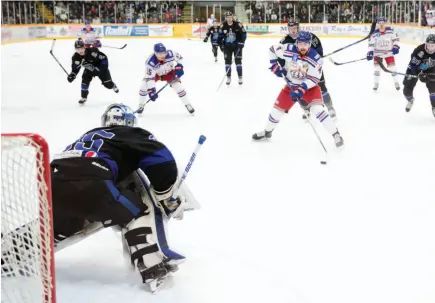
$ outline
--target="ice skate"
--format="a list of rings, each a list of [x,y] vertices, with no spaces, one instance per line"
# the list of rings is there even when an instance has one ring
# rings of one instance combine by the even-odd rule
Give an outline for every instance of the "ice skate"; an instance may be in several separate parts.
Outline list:
[[[186,109],[188,110],[190,114],[194,114],[195,110],[192,106],[191,104],[187,104],[186,106],[185,104]]]
[[[238,84],[241,85],[243,84],[243,80],[242,76],[239,76],[238,79]]]
[[[395,86],[396,90],[400,90],[401,88],[399,83],[397,82],[395,82]]]
[[[114,85],[113,89],[115,93],[118,93],[119,92],[119,88],[115,85]]]
[[[333,139],[334,137],[336,147],[338,148],[343,146],[344,142],[343,138],[341,136],[338,131],[337,132],[333,134]]]
[[[214,57],[214,62],[218,62],[218,57]]]
[[[84,104],[87,100],[87,98],[82,98],[77,102],[81,105],[85,105]]]
[[[138,114],[142,114],[144,110],[144,108],[143,107],[139,107],[139,109],[135,112]]]
[[[413,105],[414,99],[415,98],[410,98],[412,99],[408,99],[408,102],[406,106],[406,112],[409,112],[411,109]]]
[[[373,90],[376,91],[378,90],[379,86],[379,84],[377,83],[375,84],[374,85]]]
[[[435,118],[435,107],[432,107],[432,113]]]
[[[227,76],[226,85],[230,85],[231,81],[231,77],[229,76]]]
[[[302,115],[302,119],[306,120],[307,119],[310,117],[310,112],[308,111],[304,111],[304,114]]]
[[[252,138],[252,139],[256,141],[265,140],[271,138],[272,134],[272,131],[267,131],[263,130],[263,131],[258,132],[253,135]]]

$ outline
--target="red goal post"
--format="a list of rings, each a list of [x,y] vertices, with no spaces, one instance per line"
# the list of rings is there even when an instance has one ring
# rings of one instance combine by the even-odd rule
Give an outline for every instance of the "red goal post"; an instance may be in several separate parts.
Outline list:
[[[55,279],[53,221],[50,170],[49,148],[47,142],[40,135],[29,133],[16,133],[14,134],[2,134],[1,145],[1,248],[2,255],[1,270],[1,292],[2,302],[34,302],[55,303]]]

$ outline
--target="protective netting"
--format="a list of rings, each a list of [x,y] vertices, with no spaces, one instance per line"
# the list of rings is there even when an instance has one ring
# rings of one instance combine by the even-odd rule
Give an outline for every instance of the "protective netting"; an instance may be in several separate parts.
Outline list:
[[[1,251],[2,255],[1,262],[1,301],[10,303],[23,302],[54,302],[54,280],[52,222],[48,148],[46,142],[40,137],[36,135],[27,135],[2,135],[1,144]]]

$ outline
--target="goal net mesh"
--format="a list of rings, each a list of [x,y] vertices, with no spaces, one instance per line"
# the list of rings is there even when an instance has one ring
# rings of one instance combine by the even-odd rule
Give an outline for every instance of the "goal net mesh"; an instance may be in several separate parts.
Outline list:
[[[46,142],[38,135],[2,135],[1,144],[1,251],[2,255],[1,264],[1,302],[45,302],[54,303],[54,272],[51,199],[50,188],[48,148]]]

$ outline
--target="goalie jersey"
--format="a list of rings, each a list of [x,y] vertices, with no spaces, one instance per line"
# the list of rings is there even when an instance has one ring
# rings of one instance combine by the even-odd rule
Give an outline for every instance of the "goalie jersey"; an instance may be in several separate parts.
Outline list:
[[[278,44],[270,47],[269,53],[270,63],[275,64],[280,59],[284,59],[285,63],[284,67],[288,74],[285,76],[289,86],[295,86],[304,85],[308,89],[315,87],[320,80],[322,72],[323,60],[319,54],[312,48],[309,49],[308,53],[304,56],[298,53],[297,45],[291,44]]]
[[[377,28],[372,35],[369,41],[369,51],[373,51],[375,57],[383,58],[392,56],[392,50],[395,45],[398,45],[399,39],[397,33],[395,33],[394,29],[390,27],[386,27],[385,32],[381,32]]]

